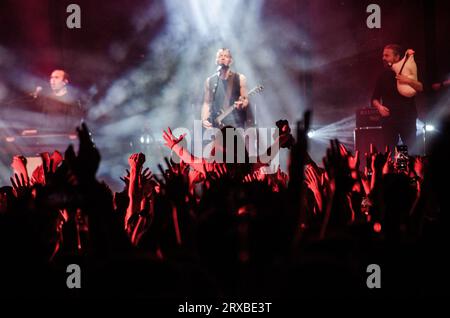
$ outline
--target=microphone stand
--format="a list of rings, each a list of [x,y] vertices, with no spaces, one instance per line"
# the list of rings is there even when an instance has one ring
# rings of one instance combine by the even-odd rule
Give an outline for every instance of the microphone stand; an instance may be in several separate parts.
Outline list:
[[[217,78],[213,88],[212,94],[211,105],[211,115],[213,112],[214,105],[216,94],[216,93],[218,86],[220,78],[220,73],[224,66],[220,65],[219,64],[216,74],[217,74]],[[214,126],[214,121],[215,119],[211,118],[211,122]],[[214,111],[215,112],[216,112],[215,108]]]

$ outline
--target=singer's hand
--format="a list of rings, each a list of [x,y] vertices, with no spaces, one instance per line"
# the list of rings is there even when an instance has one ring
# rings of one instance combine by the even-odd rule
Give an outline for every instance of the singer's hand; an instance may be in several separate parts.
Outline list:
[[[386,107],[382,105],[381,104],[378,108],[377,106],[378,111],[382,117],[387,117],[390,115],[390,111],[389,108]]]
[[[238,109],[245,109],[248,105],[248,99],[243,96],[239,97],[239,100],[234,103],[235,107]]]
[[[206,128],[212,128],[212,123],[207,120],[203,120],[202,123],[203,127]]]
[[[35,99],[37,98],[42,90],[42,87],[41,86],[37,86],[34,92],[30,93],[30,97],[31,96]]]

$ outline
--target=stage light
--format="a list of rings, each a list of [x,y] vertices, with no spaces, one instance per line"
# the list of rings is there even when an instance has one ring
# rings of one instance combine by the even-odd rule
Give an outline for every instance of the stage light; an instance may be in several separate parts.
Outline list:
[[[432,125],[429,124],[425,125],[425,130],[428,132],[430,132],[435,130],[435,127]]]
[[[429,124],[421,121],[418,119],[416,121],[416,136],[421,135],[425,133],[433,132],[437,132],[436,128],[433,124]]]
[[[330,140],[334,139],[338,139],[341,143],[346,144],[353,144],[353,132],[355,125],[355,116],[353,115],[333,123],[314,129],[310,129],[307,134],[309,138],[313,139],[324,144],[328,145]]]

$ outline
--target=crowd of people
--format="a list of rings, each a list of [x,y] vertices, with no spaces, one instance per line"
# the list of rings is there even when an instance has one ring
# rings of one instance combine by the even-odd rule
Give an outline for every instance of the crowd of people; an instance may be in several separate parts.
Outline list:
[[[31,175],[27,175],[26,158],[15,156],[12,165],[15,172],[10,185],[4,185],[0,192],[0,277],[2,293],[7,297],[50,298],[138,298],[158,300],[187,299],[275,299],[336,298],[360,299],[440,297],[445,275],[444,241],[448,207],[445,183],[449,180],[446,167],[450,145],[450,121],[444,123],[431,153],[425,157],[410,157],[407,165],[399,165],[389,149],[364,154],[352,153],[336,140],[331,141],[322,163],[315,163],[308,154],[306,134],[309,120],[308,112],[304,120],[297,123],[296,133],[292,135],[289,129],[282,129],[277,139],[281,148],[289,148],[289,170],[264,175],[261,162],[223,163],[195,159],[181,147],[182,137],[173,135],[170,129],[164,132],[165,143],[181,161],[168,158],[158,172],[145,168],[145,155],[141,153],[130,154],[128,170],[124,166],[123,191],[113,193],[107,185],[95,177],[101,158],[85,123],[78,127],[79,150],[70,145],[64,153],[42,153],[42,163]],[[78,264],[81,270],[81,288],[67,288],[68,264]],[[367,288],[369,264],[378,264],[381,270],[381,288]],[[223,153],[236,150],[228,143],[219,148]],[[361,165],[359,157],[368,159]]]

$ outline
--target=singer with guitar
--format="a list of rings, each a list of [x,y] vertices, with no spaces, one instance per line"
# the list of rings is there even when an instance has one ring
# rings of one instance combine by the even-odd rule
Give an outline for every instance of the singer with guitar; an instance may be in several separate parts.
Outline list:
[[[231,51],[227,48],[220,48],[216,55],[217,72],[206,79],[205,86],[204,99],[202,107],[201,116],[202,124],[204,128],[210,128],[215,127],[220,128],[224,126],[232,126],[236,128],[245,128],[246,123],[250,116],[248,111],[249,107],[248,93],[246,81],[246,77],[242,74],[231,71],[230,67],[233,62]],[[222,112],[232,106],[234,109],[226,115],[220,122],[216,120]]]
[[[416,124],[417,112],[415,102],[415,95],[419,92],[423,92],[423,86],[417,77],[417,67],[414,61],[414,50],[408,49],[402,59],[402,50],[400,46],[396,44],[389,44],[384,47],[382,58],[384,66],[384,70],[378,79],[371,100],[372,106],[376,108],[382,117],[382,122],[384,139],[384,143],[392,149],[397,144],[399,136],[402,140],[410,149],[414,146],[416,137]]]

